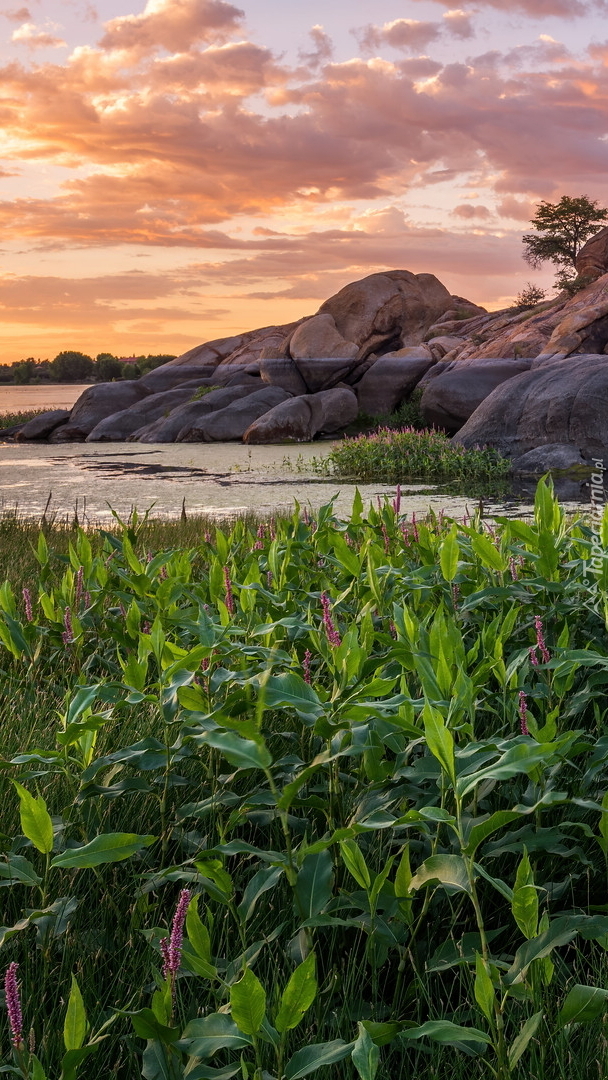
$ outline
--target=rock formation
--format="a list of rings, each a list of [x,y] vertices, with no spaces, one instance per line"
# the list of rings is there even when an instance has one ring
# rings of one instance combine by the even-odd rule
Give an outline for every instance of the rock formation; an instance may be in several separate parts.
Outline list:
[[[578,260],[578,269],[590,282],[572,297],[565,292],[531,310],[507,309],[493,313],[449,292],[435,276],[398,270],[375,274],[350,284],[322,304],[318,311],[293,323],[256,329],[248,333],[204,343],[138,380],[89,386],[69,413],[55,410],[36,418],[11,434],[18,439],[160,442],[238,440],[249,442],[308,441],[320,434],[339,433],[359,415],[387,416],[419,388],[425,421],[449,432],[465,447],[484,443],[517,460],[522,470],[542,471],[542,467],[567,468],[608,452],[608,230],[604,228],[583,247]]]

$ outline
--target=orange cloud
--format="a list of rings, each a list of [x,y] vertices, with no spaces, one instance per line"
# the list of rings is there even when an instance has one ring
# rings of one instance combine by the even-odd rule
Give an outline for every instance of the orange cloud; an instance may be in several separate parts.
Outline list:
[[[116,18],[106,24],[105,33],[99,44],[102,49],[144,52],[160,48],[172,52],[187,52],[195,43],[226,39],[239,25],[244,17],[244,12],[223,0],[148,0],[142,15],[129,15]]]
[[[57,37],[46,30],[41,29],[31,22],[26,22],[13,32],[11,40],[16,43],[26,45],[29,49],[66,47],[66,42],[62,39]]]

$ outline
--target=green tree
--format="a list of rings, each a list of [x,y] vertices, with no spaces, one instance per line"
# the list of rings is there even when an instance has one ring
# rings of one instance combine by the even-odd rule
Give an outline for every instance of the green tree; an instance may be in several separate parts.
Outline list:
[[[123,365],[120,362],[113,354],[107,353],[99,353],[96,358],[95,372],[96,378],[100,381],[111,381],[115,379],[121,378]]]
[[[12,365],[14,383],[18,385],[24,385],[29,384],[36,374],[36,361],[31,357]]]
[[[95,365],[91,357],[78,351],[67,350],[59,353],[52,361],[52,369],[54,378],[60,382],[77,382],[81,380],[90,378],[94,374]]]
[[[522,240],[524,247],[523,259],[536,270],[545,262],[550,261],[557,267],[556,286],[562,288],[576,280],[576,259],[584,243],[594,234],[608,217],[608,209],[600,207],[597,202],[583,195],[579,197],[562,196],[559,202],[554,204],[541,200],[535,214],[530,223],[535,232],[524,234]]]

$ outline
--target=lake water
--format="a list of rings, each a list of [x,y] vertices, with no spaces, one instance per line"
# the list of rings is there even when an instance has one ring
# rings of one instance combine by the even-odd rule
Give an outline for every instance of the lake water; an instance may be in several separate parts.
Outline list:
[[[219,517],[231,517],[249,510],[264,515],[293,509],[294,499],[313,511],[335,496],[335,510],[342,515],[349,514],[356,485],[316,477],[307,462],[330,451],[331,441],[310,444],[249,447],[238,443],[140,445],[131,443],[92,444],[0,443],[0,510],[38,517],[45,511],[61,519],[78,518],[90,524],[111,519],[111,507],[123,517],[135,507],[142,512],[150,508],[153,516],[174,517],[184,510],[189,514],[209,513]],[[72,406],[87,384],[0,387],[0,413]],[[420,483],[403,486],[402,513],[424,515],[430,507],[460,518],[477,506],[476,497],[456,496],[438,487]],[[534,489],[533,481],[508,500],[486,502],[486,514],[530,513]],[[557,491],[570,510],[589,506],[588,487],[575,481]],[[365,504],[394,495],[395,487],[378,483],[359,485]]]
[[[26,411],[65,408],[71,408],[81,394],[89,384],[50,384],[37,386],[6,386],[0,387],[0,414]]]

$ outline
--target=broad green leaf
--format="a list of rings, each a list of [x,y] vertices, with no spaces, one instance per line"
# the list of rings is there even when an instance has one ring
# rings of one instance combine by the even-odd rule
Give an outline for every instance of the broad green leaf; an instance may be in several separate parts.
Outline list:
[[[410,888],[412,877],[409,853],[409,844],[405,845],[395,876],[395,895],[399,898],[406,898],[410,896]]]
[[[67,1051],[80,1049],[85,1039],[87,1028],[87,1022],[86,1013],[82,996],[76,977],[72,974],[71,988],[68,1001],[63,1031],[64,1046]]]
[[[608,1005],[608,990],[598,987],[576,984],[570,991],[557,1017],[557,1023],[560,1028],[567,1024],[591,1021],[601,1015],[606,1009]]]
[[[36,872],[33,866],[25,857],[12,854],[7,854],[5,862],[0,860],[0,887],[5,886],[9,886],[18,882],[30,886],[39,885],[42,880]]]
[[[440,712],[428,704],[426,704],[423,711],[423,717],[426,743],[430,751],[436,758],[454,785],[456,784],[455,767],[454,744],[452,733],[447,727]]]
[[[266,994],[262,984],[250,968],[246,968],[242,978],[230,986],[230,997],[231,1015],[240,1030],[248,1035],[254,1035],[258,1033],[265,1015],[266,1001]]]
[[[230,1080],[239,1073],[243,1076],[240,1064],[232,1064],[220,1068],[216,1068],[209,1066],[199,1065],[188,1071],[186,1075],[187,1080]]]
[[[470,892],[470,884],[464,859],[459,856],[447,854],[431,856],[417,869],[410,882],[410,890],[415,890],[425,885],[437,883],[466,892]]]
[[[477,847],[493,833],[500,829],[505,825],[521,817],[523,812],[514,810],[512,811],[498,811],[489,816],[486,820],[472,826],[468,832],[466,845],[463,849],[464,853],[470,855],[474,855]]]
[[[260,869],[249,881],[244,891],[242,900],[238,907],[239,915],[246,921],[251,917],[261,896],[275,887],[284,872],[284,868],[271,866]]]
[[[356,841],[351,839],[348,839],[340,842],[339,846],[343,862],[356,882],[365,890],[369,890],[371,886],[371,877],[363,855]]]
[[[52,867],[78,868],[89,868],[105,863],[118,862],[126,859],[144,847],[149,847],[157,838],[152,835],[141,835],[129,833],[107,833],[98,836],[86,845],[76,848],[72,848],[55,857],[51,864]]]
[[[98,1051],[100,1043],[93,1043],[74,1050],[68,1050],[64,1055],[62,1059],[62,1068],[60,1076],[60,1080],[76,1080],[80,1065],[90,1056]]]
[[[375,1044],[370,1035],[361,1022],[358,1025],[359,1035],[353,1047],[351,1058],[361,1080],[374,1080],[378,1069],[380,1052],[379,1047]]]
[[[512,914],[522,934],[529,940],[535,937],[538,929],[538,893],[534,883],[534,876],[527,852],[524,846],[524,852],[516,873],[516,878],[513,889],[513,898],[511,904]]]
[[[541,934],[524,943],[516,952],[513,963],[504,976],[505,982],[509,984],[521,982],[533,960],[548,956],[554,948],[567,943],[574,938],[584,922],[584,917],[578,917],[574,915],[566,915],[553,920],[548,929]]]
[[[530,1041],[536,1032],[543,1017],[543,1011],[540,1010],[528,1019],[523,1025],[520,1032],[511,1045],[508,1051],[508,1057],[510,1069],[514,1069],[525,1051]]]
[[[446,1020],[438,1020],[436,1021],[429,1021],[418,1027],[404,1029],[401,1033],[401,1037],[407,1039],[429,1038],[433,1041],[449,1045],[460,1042],[479,1042],[491,1045],[492,1040],[487,1034],[480,1030],[472,1027],[463,1027]]]
[[[169,1063],[168,1056],[168,1052],[163,1043],[157,1040],[150,1040],[147,1044],[142,1056],[142,1077],[146,1080],[175,1080],[175,1072]]]
[[[145,1039],[155,1039],[162,1042],[167,1043],[175,1042],[179,1036],[179,1030],[176,1028],[171,1028],[162,1024],[151,1009],[144,1008],[135,1013],[129,1014],[133,1028],[138,1036]]]
[[[496,571],[504,572],[508,566],[508,560],[498,551],[490,538],[483,534],[478,534],[471,537],[471,545],[473,550],[484,566]]]
[[[351,1053],[354,1046],[354,1042],[346,1043],[340,1038],[331,1042],[309,1045],[296,1052],[286,1064],[284,1072],[285,1080],[297,1080],[310,1074],[323,1066],[334,1064],[343,1059]]]
[[[53,847],[53,826],[51,818],[47,810],[45,801],[42,797],[34,798],[18,781],[12,781],[20,798],[20,815],[21,827],[24,834],[41,853],[47,854],[51,852]]]
[[[187,911],[186,918],[186,930],[188,941],[198,956],[210,965],[212,959],[211,952],[209,931],[200,918],[198,911],[198,904],[199,894],[195,894],[190,901]]]
[[[231,1016],[221,1013],[214,1013],[207,1016],[190,1021],[185,1028],[181,1040],[175,1045],[192,1056],[204,1059],[210,1058],[221,1050],[240,1050],[252,1044],[252,1037],[239,1030]]]
[[[323,707],[315,690],[300,676],[293,672],[286,672],[281,674],[272,676],[268,679],[262,691],[266,708],[292,708],[304,719],[312,722],[324,713]]]
[[[330,852],[326,850],[315,854],[307,855],[298,874],[294,892],[297,911],[303,920],[309,919],[323,910],[329,902],[332,896],[333,868]]]
[[[442,574],[446,581],[450,582],[454,579],[457,569],[460,551],[457,536],[457,526],[453,525],[441,545],[439,551],[439,559]]]
[[[241,769],[267,769],[272,763],[272,757],[263,741],[259,743],[242,737],[232,732],[210,731],[200,736],[201,741],[219,750],[230,764]]]
[[[315,973],[315,955],[312,951],[308,956],[295,970],[290,977],[281,998],[279,1010],[275,1020],[275,1028],[281,1033],[296,1027],[312,1004],[317,994],[317,983]]]
[[[476,969],[474,987],[474,993],[476,1001],[486,1019],[491,1023],[494,1017],[495,1001],[495,996],[493,984],[488,969],[487,963],[480,954],[476,954],[475,965]]]
[[[40,1061],[37,1056],[32,1054],[29,1058],[29,1065],[31,1080],[47,1080],[45,1071]]]

